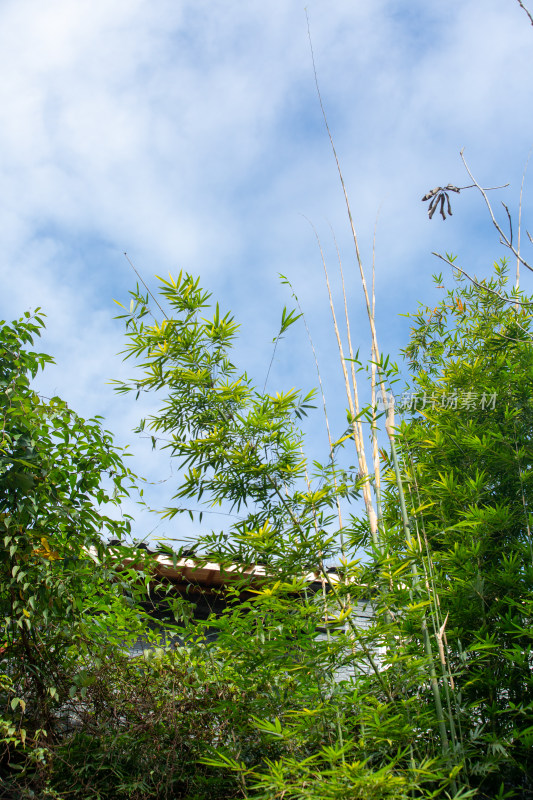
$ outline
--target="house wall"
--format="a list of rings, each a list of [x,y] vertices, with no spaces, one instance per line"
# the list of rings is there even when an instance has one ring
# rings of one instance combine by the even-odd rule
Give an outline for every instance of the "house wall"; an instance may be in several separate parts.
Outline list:
[[[223,596],[199,595],[192,600],[195,604],[194,619],[206,621],[211,613],[217,616],[228,606]],[[336,671],[335,680],[349,680],[357,677],[357,675],[368,671],[369,667],[365,662],[355,663],[351,652],[347,652],[348,663]],[[372,623],[372,609],[370,603],[360,603],[355,604],[352,618],[360,629],[367,629]],[[154,623],[151,628],[163,637],[162,645],[179,647],[184,641],[174,630],[170,631],[166,629],[164,616],[161,612],[159,616],[161,620],[160,626]],[[148,637],[139,637],[135,643],[130,649],[130,655],[135,658],[152,649],[154,645],[148,642]],[[214,627],[211,632],[207,629],[207,642],[216,641],[218,631]],[[317,635],[317,641],[326,641],[329,635],[324,631],[319,631]],[[158,609],[156,603],[148,609],[154,617],[158,618]]]

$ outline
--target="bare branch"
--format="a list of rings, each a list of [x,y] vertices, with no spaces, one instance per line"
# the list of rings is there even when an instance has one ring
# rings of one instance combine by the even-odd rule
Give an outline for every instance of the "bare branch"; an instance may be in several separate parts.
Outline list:
[[[460,155],[466,170],[468,173],[474,185],[482,195],[489,211],[490,216],[494,226],[500,235],[501,243],[508,247],[519,261],[522,264],[528,269],[533,272],[533,267],[528,264],[520,255],[502,229],[496,220],[492,207],[486,193],[488,190],[481,187],[474,177],[464,157],[464,149],[461,149]]]
[[[532,25],[533,25],[533,17],[532,15],[527,8],[526,8],[521,0],[517,0],[517,1],[519,5],[524,11],[527,15]]]
[[[165,313],[157,299],[150,290],[146,283],[134,265],[126,251],[123,254],[131,267],[147,291],[149,295],[158,307],[163,315],[163,319],[168,318],[168,314]]]
[[[505,296],[485,285],[480,283],[465,271],[447,258],[436,252],[432,252],[432,254],[454,269],[458,270],[463,275],[474,285],[478,288],[488,292],[496,296],[503,301],[513,305],[518,305],[527,308],[533,308],[533,302],[524,301],[520,301],[514,297],[509,297]]]
[[[531,148],[528,155],[522,177],[520,195],[519,203],[518,226],[518,237],[517,247],[518,253],[520,253],[521,237],[522,202],[523,198],[523,192],[526,174],[529,162],[533,148]],[[519,290],[520,276],[520,259],[517,257],[516,276],[516,289]]]
[[[510,213],[507,205],[502,201],[502,205],[506,212],[508,218],[510,234],[509,235],[509,240],[512,246],[513,240],[513,234],[512,221]]]

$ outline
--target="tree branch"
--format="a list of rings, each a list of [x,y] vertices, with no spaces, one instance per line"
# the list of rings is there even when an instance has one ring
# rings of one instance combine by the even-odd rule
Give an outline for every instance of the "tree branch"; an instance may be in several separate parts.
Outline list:
[[[486,193],[488,191],[481,187],[474,177],[468,166],[464,156],[464,148],[459,152],[464,165],[474,185],[481,193],[484,199],[490,214],[492,222],[500,235],[500,239],[501,243],[511,250],[517,259],[528,269],[533,272],[533,267],[531,266],[522,258],[517,250],[512,243],[511,239],[508,238],[496,220],[490,202]]]
[[[503,301],[513,305],[519,305],[528,308],[533,307],[533,302],[527,302],[520,301],[513,297],[507,297],[485,285],[480,283],[471,276],[464,270],[448,259],[436,252],[432,252],[432,254],[443,261],[448,265],[457,270],[467,278],[474,285],[478,288],[488,292],[496,296]]]
[[[517,1],[519,5],[524,11],[527,15],[532,25],[533,25],[533,17],[531,13],[529,11],[524,5],[522,1],[523,0],[517,0]]]

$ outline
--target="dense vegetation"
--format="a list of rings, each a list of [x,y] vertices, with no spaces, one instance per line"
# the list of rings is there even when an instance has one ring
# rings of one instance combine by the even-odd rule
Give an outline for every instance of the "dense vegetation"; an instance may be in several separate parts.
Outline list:
[[[170,517],[194,498],[239,508],[241,520],[224,534],[208,533],[200,549],[221,561],[265,564],[273,580],[246,603],[234,601],[218,619],[192,623],[187,602],[168,602],[186,644],[174,650],[156,646],[147,656],[130,658],[126,650],[140,630],[157,645],[157,634],[140,604],[145,588],[135,572],[119,568],[101,537],[120,539],[116,552],[128,555],[129,520],[106,516],[105,507],[118,506],[135,481],[99,420],[83,421],[58,398],[44,399],[32,391],[31,378],[52,359],[31,350],[43,324],[38,314],[0,327],[0,391],[2,399],[2,440],[0,452],[0,601],[3,622],[0,643],[0,798],[33,798],[329,798],[532,797],[533,691],[532,681],[533,553],[531,535],[533,376],[530,300],[507,286],[504,267],[497,266],[492,279],[475,285],[459,277],[436,308],[419,308],[405,353],[411,377],[403,397],[404,421],[379,417],[376,392],[397,377],[374,345],[373,402],[362,410],[357,404],[355,371],[347,370],[348,426],[322,464],[307,465],[298,421],[310,408],[311,396],[293,391],[275,395],[258,392],[230,360],[237,325],[229,315],[208,315],[209,297],[189,275],[162,283],[158,308],[137,290],[127,314],[127,356],[137,363],[137,373],[122,392],[159,391],[161,411],[141,424],[183,467]],[[367,631],[354,624],[356,603],[371,603],[375,621]],[[323,592],[311,596],[302,577],[312,567],[322,578]],[[349,469],[342,452],[356,444],[357,466]],[[345,512],[362,495],[367,516]],[[280,332],[285,332],[297,317],[284,311]],[[370,470],[363,450],[370,434],[373,457]],[[389,439],[378,442],[377,427],[385,420]],[[340,565],[338,582],[325,567],[331,562]],[[217,639],[204,635],[206,626],[219,629]]]

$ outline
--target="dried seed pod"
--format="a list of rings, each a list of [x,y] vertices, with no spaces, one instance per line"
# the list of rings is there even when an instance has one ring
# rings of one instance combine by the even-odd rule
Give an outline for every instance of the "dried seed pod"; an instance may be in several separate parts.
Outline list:
[[[460,193],[460,188],[450,184],[445,187],[436,187],[425,195],[422,199],[423,202],[431,200],[428,209],[428,216],[431,220],[437,208],[444,221],[447,215],[452,217],[452,212],[450,198],[448,192],[452,191],[456,193]]]
[[[423,202],[428,200],[430,199],[440,192],[442,187],[436,187],[425,195],[422,199]]]
[[[449,196],[446,192],[447,204],[447,208],[449,217],[450,216],[452,215],[451,205]]]

